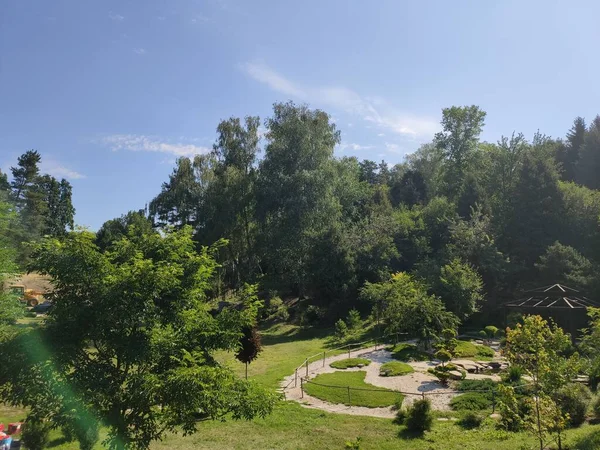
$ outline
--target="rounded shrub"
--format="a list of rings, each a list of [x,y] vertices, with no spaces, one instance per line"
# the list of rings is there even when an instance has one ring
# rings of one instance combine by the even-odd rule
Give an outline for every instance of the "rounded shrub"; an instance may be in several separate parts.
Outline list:
[[[492,407],[491,394],[487,393],[471,392],[466,392],[451,399],[450,405],[453,410],[460,411],[478,411],[487,409]]]
[[[520,382],[522,377],[523,371],[521,367],[517,366],[510,366],[507,372],[504,377],[503,376],[505,382],[511,384],[516,384]]]
[[[407,431],[415,433],[422,433],[431,429],[433,422],[433,416],[431,410],[431,404],[429,399],[422,399],[414,402],[410,408],[408,408],[404,421]]]
[[[392,361],[383,364],[380,369],[380,376],[399,376],[409,374],[415,370],[408,364],[397,361]]]
[[[24,423],[22,433],[22,442],[28,450],[40,450],[45,449],[48,443],[50,428],[48,424],[38,419],[28,418],[26,422]]]
[[[600,419],[600,396],[596,396],[596,397],[593,402],[592,407],[593,412],[596,419]]]
[[[344,369],[356,367],[367,366],[372,362],[368,359],[362,358],[348,358],[340,360],[330,363],[330,367],[338,369]]]
[[[457,423],[460,426],[465,429],[472,429],[479,428],[485,418],[483,414],[472,411],[468,411],[463,414]]]
[[[592,394],[588,387],[580,383],[571,383],[558,390],[555,395],[555,399],[562,412],[569,414],[569,425],[576,427],[582,424],[585,420],[588,408],[592,399]]]

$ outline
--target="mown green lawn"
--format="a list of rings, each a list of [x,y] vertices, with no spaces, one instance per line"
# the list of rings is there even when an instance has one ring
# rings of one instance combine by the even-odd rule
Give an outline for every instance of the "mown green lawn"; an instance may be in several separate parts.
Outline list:
[[[363,371],[355,371],[351,372],[337,372],[320,374],[312,380],[304,383],[304,389],[306,393],[312,396],[331,403],[342,404],[353,406],[376,407],[385,407],[393,405],[402,400],[403,396],[400,394],[390,390],[365,383],[364,379],[367,373]]]

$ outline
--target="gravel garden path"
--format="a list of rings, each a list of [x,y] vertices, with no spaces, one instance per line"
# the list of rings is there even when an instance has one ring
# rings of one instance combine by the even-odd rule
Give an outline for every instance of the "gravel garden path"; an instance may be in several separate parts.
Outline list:
[[[403,392],[405,396],[403,405],[408,405],[424,396],[430,400],[434,410],[449,410],[450,399],[459,394],[438,382],[436,377],[427,373],[427,369],[435,366],[435,362],[409,362],[415,371],[408,375],[389,377],[379,376],[381,364],[394,360],[389,352],[379,346],[350,352],[352,357],[362,357],[372,361],[367,367],[357,368],[341,369],[347,371],[366,371],[365,382],[373,385]],[[300,377],[307,379],[305,365],[298,372],[297,385],[295,381],[296,373],[287,377],[280,383],[286,400],[295,400],[305,407],[318,409],[330,412],[354,415],[391,418],[395,417],[395,413],[390,407],[380,408],[371,408],[329,403],[302,393]],[[332,362],[348,358],[348,352],[316,361],[308,365],[308,380],[313,379],[319,374],[339,371],[329,366]],[[487,378],[499,380],[498,375],[469,374],[466,379],[480,379]]]

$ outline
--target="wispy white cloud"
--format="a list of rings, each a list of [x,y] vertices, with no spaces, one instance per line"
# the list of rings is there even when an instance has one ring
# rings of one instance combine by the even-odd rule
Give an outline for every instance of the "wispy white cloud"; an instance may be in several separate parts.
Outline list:
[[[355,143],[341,143],[339,146],[340,150],[343,150],[350,149],[355,151],[366,150],[374,148],[373,146],[369,145],[362,145]]]
[[[387,151],[391,153],[404,154],[407,152],[401,148],[399,144],[393,143],[385,142],[385,146]]]
[[[111,11],[108,16],[110,19],[116,22],[120,22],[124,20],[125,17],[119,14],[115,13]]]
[[[114,151],[123,150],[143,152],[149,152],[164,153],[174,155],[178,157],[184,156],[189,157],[198,154],[205,154],[211,151],[210,148],[189,143],[175,142],[169,142],[154,136],[150,136],[130,134],[116,134],[103,137],[95,142],[107,145]]]
[[[430,139],[439,128],[438,121],[429,118],[400,112],[388,104],[385,100],[378,97],[364,97],[352,90],[341,86],[311,87],[303,86],[290,80],[265,64],[261,63],[245,63],[240,66],[244,72],[254,79],[285,95],[301,100],[326,105],[360,117],[365,121],[376,126],[407,138],[418,140]]]
[[[133,48],[133,52],[139,55],[144,55],[148,52],[143,48]]]
[[[157,19],[161,21],[167,20],[166,19],[166,17],[164,16],[157,16]]]
[[[383,137],[386,135],[384,133],[378,133],[378,135],[376,136]]]
[[[40,165],[40,170],[42,173],[46,173],[53,176],[57,178],[64,178],[69,180],[73,180],[86,178],[86,176],[74,170],[70,169],[62,164],[54,160],[50,159],[43,159]]]
[[[274,90],[290,96],[296,97],[303,100],[307,100],[307,93],[303,90],[267,66],[262,64],[246,63],[241,65],[241,68],[249,75],[256,80],[267,85]]]

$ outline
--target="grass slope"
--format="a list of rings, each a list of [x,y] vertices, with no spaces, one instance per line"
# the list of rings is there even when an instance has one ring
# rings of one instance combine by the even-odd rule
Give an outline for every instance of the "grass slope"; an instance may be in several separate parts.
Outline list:
[[[352,372],[337,372],[320,374],[309,382],[304,384],[305,392],[312,396],[331,403],[348,405],[353,406],[376,407],[384,407],[392,405],[404,397],[402,395],[390,390],[372,385],[364,382],[366,372],[362,371],[356,371]],[[348,391],[347,387],[350,387],[350,399],[348,396]]]

